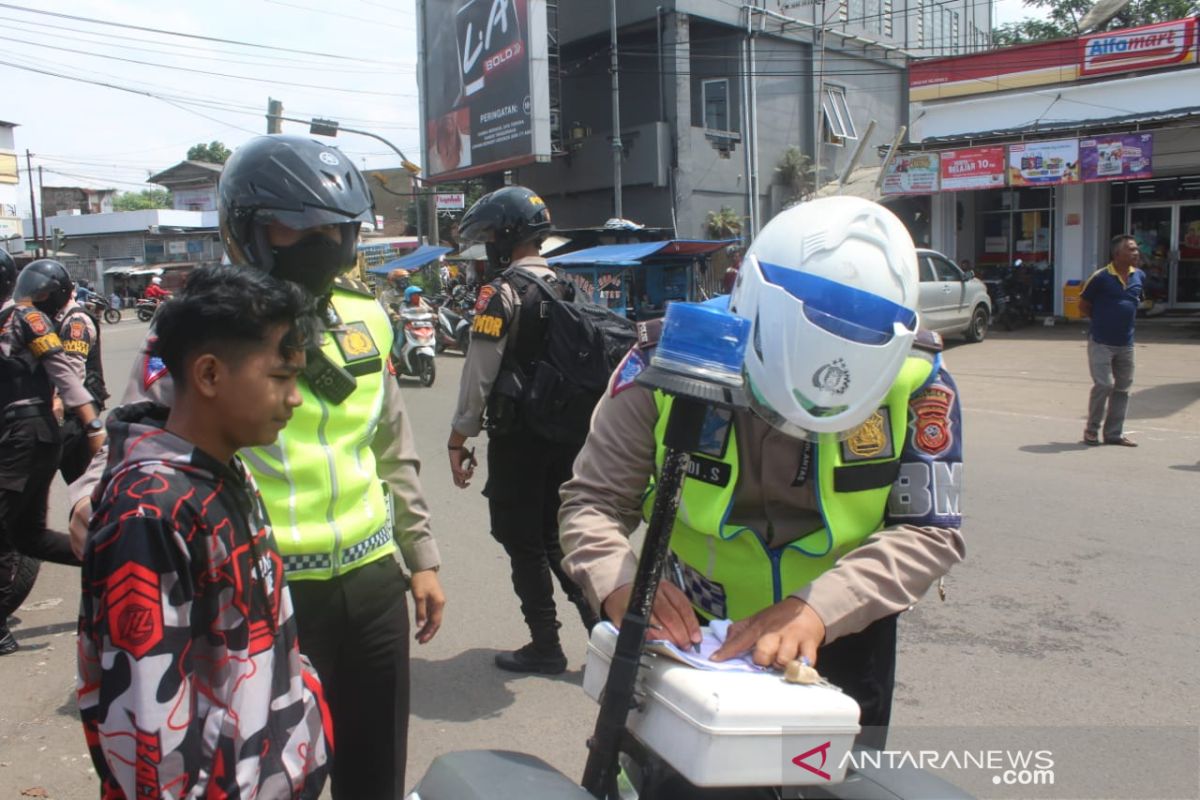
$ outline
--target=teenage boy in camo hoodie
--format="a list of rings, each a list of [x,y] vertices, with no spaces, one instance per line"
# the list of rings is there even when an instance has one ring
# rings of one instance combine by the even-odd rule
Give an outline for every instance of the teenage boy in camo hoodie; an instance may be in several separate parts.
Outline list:
[[[241,448],[272,443],[302,400],[296,386],[314,321],[308,296],[298,287],[254,270],[219,267],[194,271],[180,297],[164,304],[157,318],[157,349],[175,384],[175,400],[171,409],[148,402],[120,407],[109,421],[109,456],[84,555],[78,655],[78,699],[86,737],[105,798],[317,798],[329,771],[330,723],[316,674],[300,655],[291,599],[270,525],[254,481],[235,453]]]

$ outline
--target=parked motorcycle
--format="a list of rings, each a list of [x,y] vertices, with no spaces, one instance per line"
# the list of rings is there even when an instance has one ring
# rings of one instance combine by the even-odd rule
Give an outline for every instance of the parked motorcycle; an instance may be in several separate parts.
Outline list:
[[[422,308],[404,308],[399,311],[396,335],[394,339],[391,357],[397,375],[416,377],[424,387],[433,386],[436,375],[435,358],[435,321],[432,313]]]
[[[1034,321],[1034,314],[1031,285],[1021,270],[1023,263],[1021,259],[1017,259],[1012,266],[1000,268],[984,281],[992,302],[992,317],[1009,331]]]
[[[121,313],[119,309],[113,308],[109,302],[102,296],[98,294],[93,294],[83,304],[84,308],[95,318],[102,318],[107,324],[115,324],[121,321]]]

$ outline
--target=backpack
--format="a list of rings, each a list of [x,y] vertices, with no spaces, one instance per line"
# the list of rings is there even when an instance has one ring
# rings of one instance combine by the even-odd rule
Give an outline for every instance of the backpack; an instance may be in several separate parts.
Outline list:
[[[549,301],[541,303],[541,315],[546,322],[543,346],[538,357],[523,369],[510,361],[510,368],[516,368],[523,385],[519,402],[520,417],[525,428],[552,442],[580,445],[586,439],[593,409],[606,389],[612,372],[637,341],[635,323],[604,307],[590,302],[564,300],[541,278],[526,269],[515,267],[506,271],[505,277],[532,282]]]

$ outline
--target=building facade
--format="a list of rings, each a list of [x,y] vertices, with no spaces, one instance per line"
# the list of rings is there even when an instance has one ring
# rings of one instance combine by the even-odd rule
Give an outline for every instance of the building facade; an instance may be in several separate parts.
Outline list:
[[[956,0],[940,5],[927,0],[860,0],[807,4],[785,0],[742,4],[720,0],[680,0],[658,4],[618,4],[622,216],[646,225],[674,229],[678,237],[706,237],[708,214],[726,212],[741,218],[747,237],[795,198],[797,188],[831,180],[843,171],[857,150],[860,164],[880,164],[879,152],[908,120],[906,66],[913,56],[969,52],[985,46],[990,37],[990,4]],[[612,103],[609,4],[562,0],[557,4],[557,77],[562,150],[550,162],[514,169],[514,180],[542,192],[561,227],[593,227],[614,216]],[[784,173],[799,162],[801,170],[788,181]]]
[[[146,182],[163,186],[171,192],[173,209],[183,211],[208,212],[217,211],[217,184],[224,165],[200,161],[186,160],[174,166],[150,177]]]
[[[164,283],[170,288],[179,286],[189,270],[199,265],[220,263],[224,252],[218,230],[217,211],[200,212],[165,209],[147,210],[98,214],[61,214],[46,218],[47,226],[61,231],[63,254],[60,258],[76,280],[85,279],[107,292],[131,287],[137,294],[137,281],[130,281],[129,275],[141,276],[142,283],[149,279],[149,270],[163,270]],[[24,220],[26,235],[32,236],[31,220]]]
[[[15,123],[0,121],[0,247],[4,247],[10,252],[16,253],[23,252],[24,246],[22,235],[21,219],[18,213],[18,197],[20,168],[15,146],[14,135]]]
[[[94,214],[114,212],[113,201],[117,190],[111,189],[97,189],[85,187],[63,187],[43,186],[41,190],[41,214],[47,218],[64,213]]]
[[[912,146],[897,160],[909,167],[908,178],[891,174],[892,185],[926,201],[932,221],[932,245],[955,259],[972,259],[976,265],[1010,264],[1020,258],[1042,293],[1034,299],[1043,313],[1063,314],[1063,286],[1081,280],[1108,261],[1108,242],[1115,233],[1130,233],[1138,240],[1149,292],[1157,302],[1176,309],[1200,309],[1200,70],[1197,66],[1197,18],[1190,19],[914,64],[909,81]],[[920,182],[913,178],[922,168],[930,175]]]

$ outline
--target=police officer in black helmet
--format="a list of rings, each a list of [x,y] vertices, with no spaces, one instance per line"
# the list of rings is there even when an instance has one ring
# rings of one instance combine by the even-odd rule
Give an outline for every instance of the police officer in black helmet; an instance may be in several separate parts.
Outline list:
[[[374,218],[371,195],[360,172],[337,150],[303,136],[262,135],[239,148],[225,165],[218,187],[221,233],[230,262],[300,284],[322,301],[325,326],[319,345],[306,350],[307,365],[298,385],[303,401],[274,445],[240,451],[264,499],[289,583],[302,652],[310,658],[322,679],[333,720],[336,752],[331,775],[334,800],[400,798],[404,793],[409,703],[409,636],[427,644],[440,627],[444,598],[438,576],[439,558],[418,476],[419,461],[399,386],[383,366],[394,336],[389,321],[367,286],[343,274],[354,264],[360,224]],[[148,356],[139,360],[124,401],[149,399],[168,406],[173,394],[163,366]],[[76,500],[91,486],[83,479],[71,487]],[[407,596],[412,600],[415,622],[410,634]],[[398,552],[409,572],[406,576],[394,557]]]
[[[51,411],[52,394],[56,389],[67,411],[76,414],[87,433],[89,449],[94,455],[104,442],[104,430],[81,379],[72,367],[52,320],[72,297],[73,285],[67,270],[57,261],[45,259],[32,262],[19,273],[12,285],[12,297],[0,311],[0,552],[6,554],[0,558],[0,656],[16,651],[18,645],[6,625],[7,617],[21,604],[30,587],[20,578],[21,561],[11,554],[13,550],[27,557],[78,566],[67,535],[46,528],[47,505],[51,481],[58,467],[61,444],[59,427]],[[0,257],[0,288],[9,283],[11,260],[6,253]]]
[[[559,280],[540,255],[540,244],[551,228],[550,215],[541,197],[527,188],[512,185],[484,196],[465,213],[459,228],[460,240],[484,244],[488,255],[487,284],[480,289],[456,410],[447,444],[453,479],[458,488],[467,488],[473,474],[473,456],[464,443],[483,429],[485,411],[489,436],[487,481],[483,493],[488,498],[492,534],[510,557],[513,586],[531,636],[529,645],[496,655],[496,666],[507,671],[548,674],[563,673],[567,662],[560,644],[553,586],[555,576],[589,629],[598,620],[579,589],[561,569],[562,552],[558,537],[559,486],[569,478],[579,446],[548,441],[530,431],[517,412],[514,375],[532,375],[531,364],[541,356],[548,327],[540,312],[546,297],[529,275],[540,278],[564,300],[573,298],[572,284]]]

